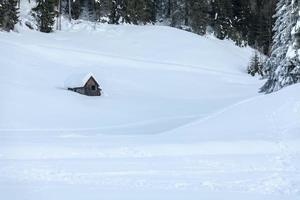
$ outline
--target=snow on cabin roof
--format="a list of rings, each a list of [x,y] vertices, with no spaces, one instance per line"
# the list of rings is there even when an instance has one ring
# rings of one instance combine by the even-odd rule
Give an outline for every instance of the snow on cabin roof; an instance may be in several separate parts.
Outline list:
[[[68,77],[65,82],[64,84],[65,88],[69,88],[84,87],[84,86],[88,80],[92,77],[97,81],[95,77],[92,73],[82,73],[78,74],[74,74]]]

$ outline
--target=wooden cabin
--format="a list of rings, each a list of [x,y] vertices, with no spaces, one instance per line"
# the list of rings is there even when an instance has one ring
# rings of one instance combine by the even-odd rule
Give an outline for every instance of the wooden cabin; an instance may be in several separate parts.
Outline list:
[[[92,96],[101,96],[101,91],[102,91],[99,84],[95,78],[95,76],[90,73],[86,75],[84,75],[80,74],[72,76],[66,81],[65,86],[66,86],[68,90],[76,92],[83,95]]]

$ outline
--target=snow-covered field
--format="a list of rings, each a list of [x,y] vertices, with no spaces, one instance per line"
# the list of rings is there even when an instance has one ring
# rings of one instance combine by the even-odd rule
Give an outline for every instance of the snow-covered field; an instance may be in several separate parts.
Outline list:
[[[208,200],[212,199],[275,200],[300,200],[300,97],[299,84],[270,95],[262,95],[257,92],[263,82],[249,76],[245,72],[252,51],[248,48],[238,48],[229,41],[222,41],[209,37],[203,37],[171,28],[158,26],[129,26],[95,25],[82,22],[73,25],[60,32],[45,34],[21,29],[20,33],[0,33],[0,200],[67,200],[132,199]],[[66,90],[64,83],[72,74],[92,72],[99,82],[104,93],[102,97],[87,97]]]

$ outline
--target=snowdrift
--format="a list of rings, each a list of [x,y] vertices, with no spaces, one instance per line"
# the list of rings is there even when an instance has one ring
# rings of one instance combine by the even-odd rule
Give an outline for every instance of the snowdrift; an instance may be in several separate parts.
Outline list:
[[[184,126],[168,133],[171,134],[183,134],[188,137],[193,136],[195,140],[221,140],[250,140],[254,139],[259,140],[292,140],[299,139],[300,127],[300,95],[296,93],[299,89],[300,85],[298,84],[272,94],[255,97],[238,102],[196,122]]]

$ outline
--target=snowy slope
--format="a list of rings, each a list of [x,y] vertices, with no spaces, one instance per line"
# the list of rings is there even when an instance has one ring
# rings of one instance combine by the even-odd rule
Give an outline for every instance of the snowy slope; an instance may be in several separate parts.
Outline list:
[[[49,35],[33,32],[25,32],[21,34],[14,34],[1,33],[1,37],[3,53],[1,79],[1,90],[6,94],[3,111],[5,118],[0,121],[0,128],[8,130],[44,130],[96,129],[101,133],[121,133],[128,134],[146,129],[149,133],[154,134],[178,126],[238,101],[256,94],[258,83],[246,75],[243,70],[250,54],[248,49],[239,49],[229,42],[223,42],[209,38],[200,38],[196,35],[163,27],[154,27],[150,26],[142,27],[126,26],[122,27],[102,25],[97,32],[84,33],[80,31],[75,33],[63,32]],[[94,72],[104,92],[104,97],[98,98],[87,98],[64,90],[64,82],[71,74]],[[156,121],[162,124],[159,129],[150,125]],[[231,85],[231,95],[224,85]],[[221,101],[217,99],[216,95],[223,96]],[[248,85],[255,86],[245,91]],[[175,42],[174,38],[181,38]],[[20,100],[25,103],[20,104]]]
[[[0,33],[0,179],[0,199],[58,200],[73,199],[200,199],[246,199],[295,200],[300,198],[299,154],[300,150],[299,134],[300,130],[299,121],[300,111],[299,84],[269,96],[256,93],[262,82],[248,76],[245,71],[252,49],[235,47],[230,41],[222,41],[209,37],[203,37],[167,27],[153,26],[126,26],[96,25],[85,22],[76,22],[59,32],[44,34],[19,28],[19,33]],[[80,73],[93,73],[99,82],[104,93],[102,97],[87,97],[66,90],[64,84],[70,75]]]
[[[254,97],[239,102],[223,109],[209,116],[171,131],[169,134],[178,134],[178,137],[182,133],[188,132],[190,136],[207,140],[252,140],[257,139],[271,140],[280,137],[284,137],[281,139],[295,140],[299,139],[300,127],[300,96],[296,93],[299,89],[300,85],[296,85],[273,94]]]

